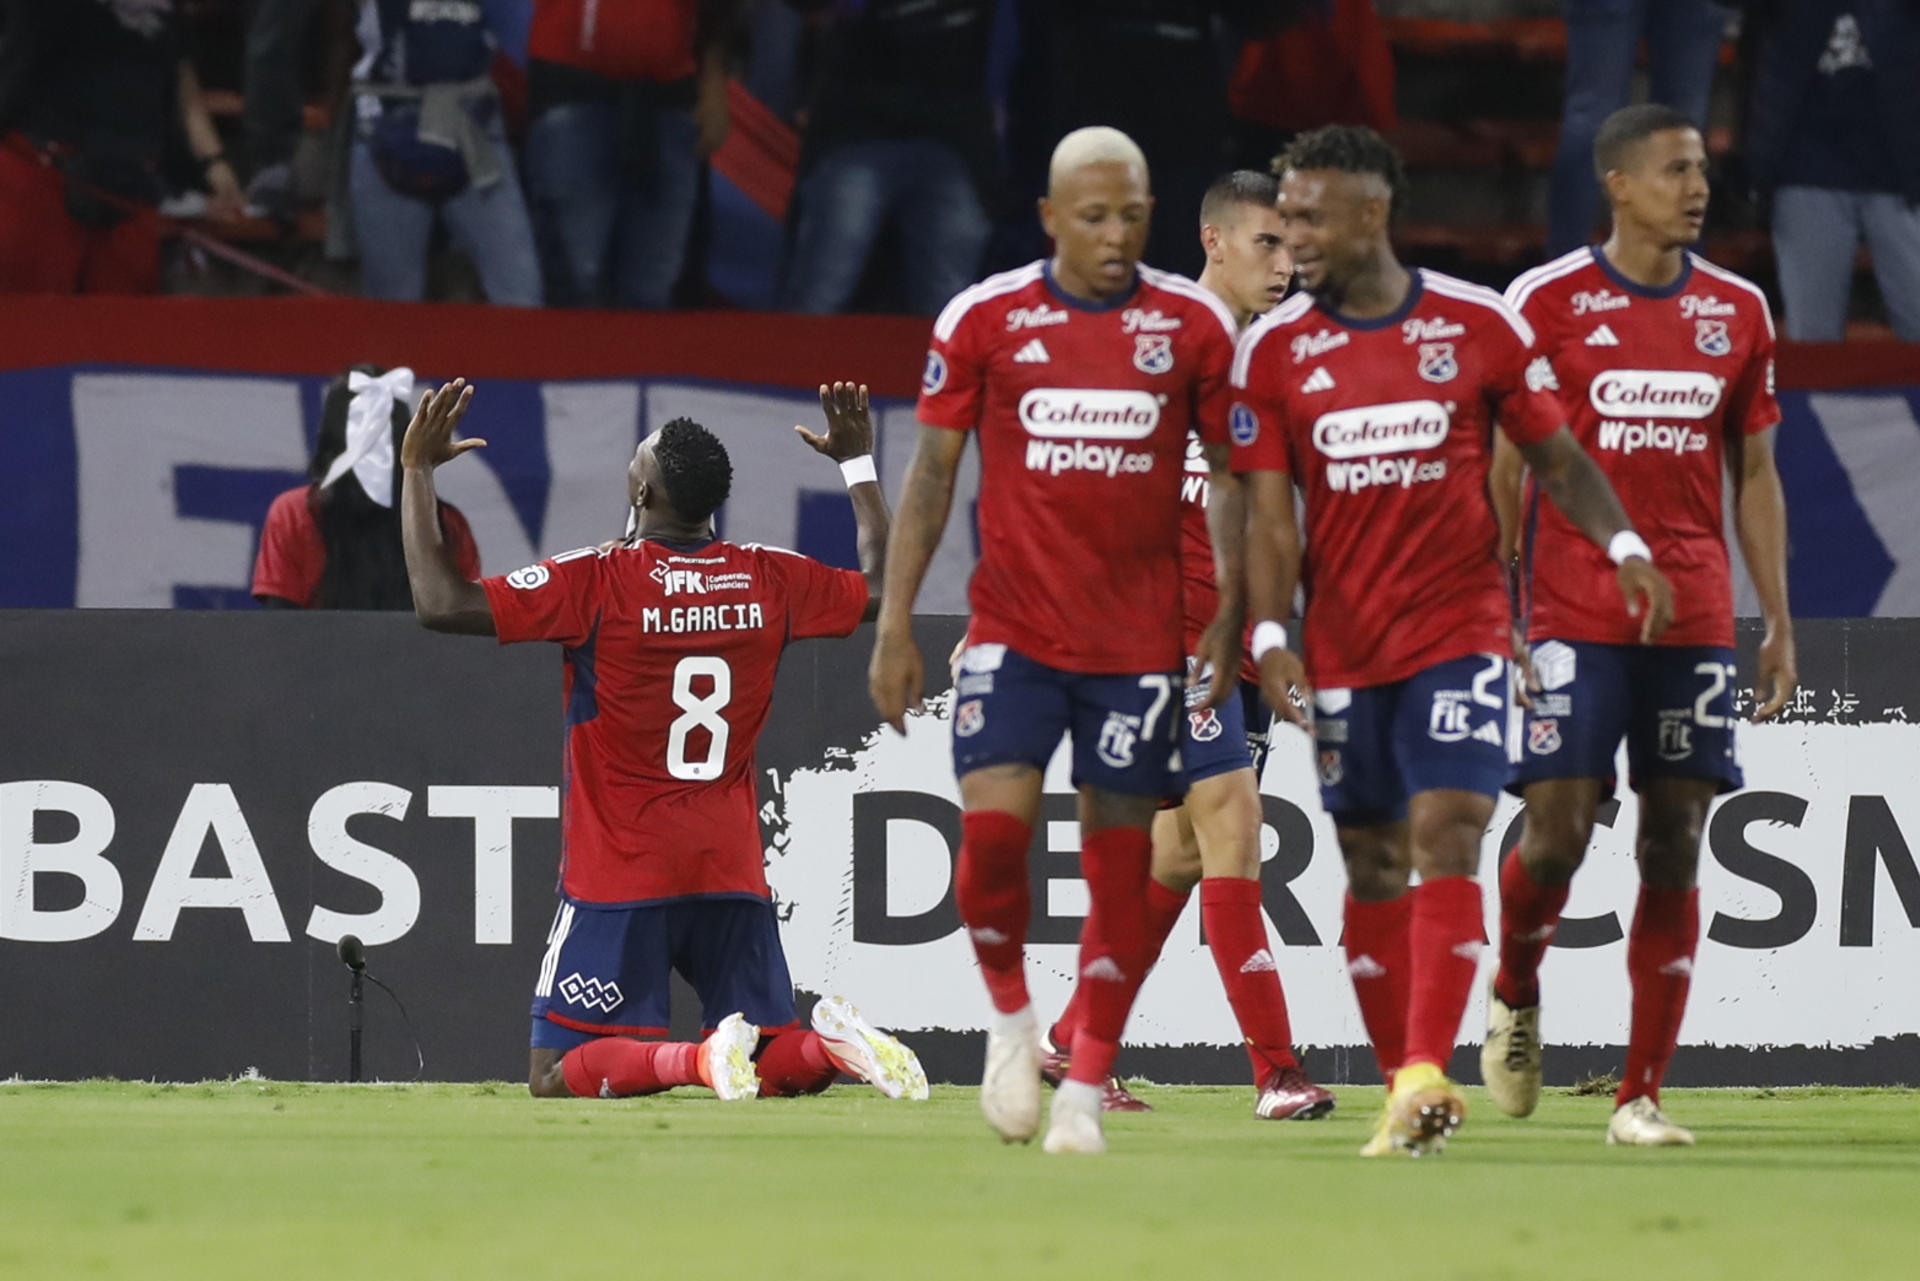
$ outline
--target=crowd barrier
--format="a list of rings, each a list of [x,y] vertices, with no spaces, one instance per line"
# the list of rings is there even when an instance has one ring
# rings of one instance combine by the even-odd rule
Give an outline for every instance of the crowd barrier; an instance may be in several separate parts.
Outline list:
[[[854,529],[836,474],[792,440],[790,426],[818,416],[812,390],[822,380],[864,380],[877,396],[881,477],[896,495],[914,442],[912,404],[929,331],[925,320],[874,317],[806,318],[729,313],[643,315],[385,304],[346,300],[74,299],[11,299],[0,311],[0,549],[0,606],[244,607],[259,527],[274,493],[303,482],[326,379],[354,361],[412,365],[426,381],[465,375],[480,385],[467,428],[491,447],[443,473],[443,493],[471,517],[487,570],[504,571],[564,548],[601,541],[622,527],[625,464],[639,436],[682,413],[713,425],[733,449],[737,487],[720,520],[728,536],[792,547],[851,565]],[[1782,348],[1779,454],[1792,524],[1791,590],[1795,612],[1804,617],[1920,616],[1920,505],[1911,500],[1920,465],[1920,347],[1896,344]],[[960,478],[956,518],[930,572],[922,604],[932,612],[960,612],[975,550],[969,511],[978,481],[971,454]]]
[[[257,1070],[279,1078],[340,1079],[347,1055],[346,975],[333,950],[343,932],[366,941],[371,969],[405,1000],[411,1031],[377,990],[367,992],[367,1070],[388,1080],[414,1076],[416,1031],[430,1079],[519,1078],[531,990],[553,908],[561,767],[560,656],[551,648],[427,634],[404,616],[191,611],[0,610],[0,1071],[0,1076],[194,1079]],[[1920,865],[1920,677],[1912,663],[1920,621],[1826,620],[1800,626],[1801,693],[1782,721],[1739,732],[1748,788],[1719,801],[1709,821],[1701,876],[1703,937],[1674,1085],[1920,1082]],[[795,981],[802,994],[843,994],[921,1049],[936,1080],[976,1080],[987,1003],[952,897],[959,828],[943,691],[902,737],[877,725],[863,686],[869,631],[849,641],[803,643],[784,662],[759,760],[767,868]],[[1310,1070],[1333,1082],[1374,1077],[1339,945],[1343,873],[1302,736],[1283,727],[1264,778],[1263,884],[1274,952]],[[1549,1080],[1618,1067],[1629,1009],[1623,935],[1634,897],[1632,796],[1609,806],[1544,972]],[[1246,1062],[1193,906],[1178,925],[1131,1021],[1123,1068],[1162,1081],[1241,1081]],[[1054,759],[1033,851],[1032,987],[1043,1010],[1065,1002],[1086,900],[1065,759]],[[1518,804],[1504,799],[1482,845],[1483,877],[1516,831]],[[918,627],[932,673],[959,633],[959,619],[924,617]],[[1481,1028],[1477,995],[1461,1030],[1467,1044]],[[1741,673],[1750,679],[1753,629],[1744,628]],[[684,1036],[698,1023],[683,1005],[673,1021]],[[1469,1050],[1455,1068],[1478,1079]]]

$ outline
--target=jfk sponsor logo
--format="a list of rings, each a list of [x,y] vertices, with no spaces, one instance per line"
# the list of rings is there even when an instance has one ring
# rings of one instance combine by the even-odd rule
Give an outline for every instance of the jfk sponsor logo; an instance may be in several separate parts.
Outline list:
[[[665,596],[688,593],[703,594],[725,591],[751,589],[752,575],[742,572],[714,574],[699,570],[671,568],[663,564],[654,566],[649,576],[662,587]]]
[[[1579,316],[1627,308],[1631,302],[1630,296],[1603,289],[1577,292],[1571,298],[1573,314]]]
[[[1293,358],[1297,363],[1346,345],[1350,342],[1351,336],[1348,332],[1323,329],[1316,334],[1295,336],[1290,344]]]
[[[1019,418],[1028,432],[1039,439],[1028,441],[1027,468],[1057,476],[1070,471],[1093,472],[1113,477],[1123,474],[1144,474],[1153,471],[1154,458],[1151,452],[1133,452],[1120,445],[1095,442],[1143,440],[1154,432],[1160,421],[1160,399],[1146,391],[1115,389],[1066,389],[1038,388],[1024,393],[1019,404]]]
[[[1033,329],[1065,324],[1070,320],[1071,314],[1067,309],[1050,307],[1043,302],[1036,306],[1010,309],[1007,314],[1006,331],[1013,332],[1023,329]]]
[[[1128,308],[1121,313],[1122,331],[1126,335],[1164,333],[1180,330],[1183,323],[1182,318],[1165,316],[1159,309]]]

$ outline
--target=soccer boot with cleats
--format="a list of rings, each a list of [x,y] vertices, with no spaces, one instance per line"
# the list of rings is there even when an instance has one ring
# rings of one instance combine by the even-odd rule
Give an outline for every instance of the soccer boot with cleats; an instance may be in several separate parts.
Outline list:
[[[1508,1116],[1527,1117],[1535,1110],[1540,1096],[1542,1080],[1542,1051],[1539,1033],[1540,1006],[1512,1007],[1500,998],[1490,982],[1487,996],[1488,1018],[1486,1036],[1481,1055],[1481,1067],[1487,1091],[1497,1107]]]
[[[915,1053],[893,1036],[878,1029],[865,1020],[851,1003],[840,997],[826,997],[817,1002],[810,1017],[813,1029],[820,1037],[829,1056],[842,1071],[875,1087],[887,1097],[926,1100],[930,1093],[926,1075]]]
[[[1391,1133],[1396,1147],[1416,1157],[1440,1153],[1465,1119],[1466,1105],[1463,1095],[1438,1066],[1430,1063],[1415,1063],[1398,1069],[1388,1103]]]
[[[1401,1149],[1396,1141],[1390,1108],[1383,1106],[1377,1117],[1370,1137],[1359,1151],[1360,1155],[1368,1158],[1390,1155]]]
[[[1110,1075],[1104,1085],[1102,1093],[1102,1110],[1106,1112],[1152,1112],[1153,1107],[1130,1092],[1116,1075]],[[1056,1048],[1048,1031],[1041,1036],[1042,1066],[1042,1077],[1046,1084],[1056,1088],[1067,1079],[1071,1063],[1069,1052]]]
[[[758,1045],[759,1027],[746,1021],[743,1014],[737,1012],[727,1016],[702,1043],[698,1051],[697,1072],[721,1100],[751,1099],[758,1095],[760,1083],[751,1057]]]
[[[1041,1108],[1041,1040],[1029,1006],[1015,1022],[1010,1020],[1007,1029],[990,1028],[987,1035],[986,1054],[979,1100],[983,1114],[1004,1142],[1029,1142],[1039,1130]]]
[[[1102,1154],[1108,1151],[1102,1124],[1103,1102],[1101,1088],[1087,1084],[1067,1081],[1054,1094],[1043,1150],[1050,1154]]]
[[[1652,1098],[1640,1095],[1617,1108],[1610,1119],[1606,1139],[1608,1145],[1659,1147],[1664,1146],[1692,1146],[1696,1142],[1692,1132],[1669,1121]]]
[[[1308,1121],[1322,1118],[1334,1111],[1335,1099],[1331,1092],[1313,1083],[1298,1063],[1268,1069],[1259,1087],[1254,1110],[1257,1118],[1264,1119]]]

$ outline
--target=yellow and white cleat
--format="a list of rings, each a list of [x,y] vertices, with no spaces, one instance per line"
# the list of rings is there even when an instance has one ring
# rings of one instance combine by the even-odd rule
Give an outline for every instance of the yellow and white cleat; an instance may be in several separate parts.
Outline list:
[[[1691,1146],[1696,1143],[1692,1132],[1671,1122],[1650,1097],[1639,1096],[1618,1107],[1610,1119],[1606,1139],[1608,1145],[1659,1147],[1664,1146]]]
[[[1062,1083],[1055,1092],[1043,1148],[1049,1154],[1104,1154],[1107,1150],[1102,1121],[1102,1089],[1098,1086],[1069,1080]]]
[[[1481,1055],[1481,1069],[1488,1093],[1503,1113],[1515,1117],[1526,1117],[1535,1110],[1540,1096],[1542,1080],[1542,1052],[1539,1034],[1540,1005],[1518,1008],[1505,1004],[1489,982],[1487,993],[1488,1017],[1486,1036]]]
[[[988,1029],[985,1061],[979,1099],[983,1114],[1004,1142],[1029,1142],[1039,1130],[1041,1107],[1041,1052],[1038,1026],[1030,1006],[1014,1016],[995,1015],[995,1026]]]
[[[1396,1073],[1394,1086],[1388,1100],[1389,1127],[1394,1147],[1416,1157],[1443,1152],[1449,1137],[1463,1124],[1467,1103],[1459,1090],[1436,1064],[1418,1063],[1402,1067]]]
[[[914,1052],[897,1039],[868,1023],[851,1003],[838,996],[820,999],[815,1005],[811,1019],[813,1030],[820,1036],[830,1057],[843,1071],[871,1085],[889,1098],[928,1099],[930,1092],[924,1069]]]
[[[1374,1157],[1390,1155],[1397,1151],[1399,1146],[1395,1141],[1391,1110],[1384,1105],[1376,1121],[1372,1134],[1366,1144],[1358,1151],[1362,1157]]]
[[[758,1044],[759,1028],[745,1020],[743,1014],[737,1012],[726,1016],[700,1046],[698,1064],[700,1073],[721,1100],[751,1099],[757,1097],[760,1083],[751,1057]]]

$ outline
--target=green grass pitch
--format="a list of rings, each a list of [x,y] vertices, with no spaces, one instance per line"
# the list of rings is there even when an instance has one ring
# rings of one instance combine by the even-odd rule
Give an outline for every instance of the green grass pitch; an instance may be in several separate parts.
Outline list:
[[[722,1104],[696,1091],[620,1101],[536,1101],[510,1085],[329,1086],[247,1080],[199,1085],[0,1084],[0,1278],[460,1278],[506,1277],[944,1279],[1206,1278],[1620,1281],[1914,1278],[1920,1275],[1920,1091],[1669,1091],[1666,1110],[1701,1135],[1695,1150],[1610,1150],[1601,1142],[1611,1100],[1551,1091],[1532,1120],[1508,1121],[1475,1089],[1467,1125],[1444,1157],[1365,1161],[1354,1155],[1380,1102],[1379,1090],[1346,1089],[1333,1119],[1305,1125],[1255,1122],[1249,1089],[1145,1087],[1157,1113],[1109,1118],[1110,1156],[1071,1159],[999,1144],[978,1116],[972,1091],[937,1087],[931,1104],[896,1103],[845,1085],[820,1098]]]

